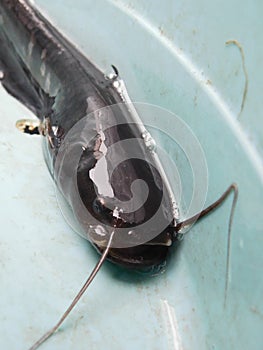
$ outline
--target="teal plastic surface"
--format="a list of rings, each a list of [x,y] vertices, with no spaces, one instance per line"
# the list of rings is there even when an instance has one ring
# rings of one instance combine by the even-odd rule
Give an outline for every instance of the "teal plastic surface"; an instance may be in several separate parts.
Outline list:
[[[58,333],[45,343],[41,349],[176,349],[180,350],[205,349],[246,349],[255,350],[263,348],[263,280],[262,276],[263,256],[263,217],[262,212],[263,186],[262,67],[263,48],[260,44],[263,31],[263,23],[260,16],[263,6],[261,1],[227,1],[183,0],[175,1],[119,0],[105,1],[77,0],[73,3],[68,0],[47,1],[39,0],[35,3],[87,56],[106,72],[112,63],[118,68],[133,101],[147,102],[166,108],[182,118],[197,136],[205,153],[209,176],[207,205],[217,199],[232,181],[239,185],[239,197],[233,224],[231,252],[230,281],[226,308],[223,308],[228,221],[232,199],[228,199],[221,208],[193,227],[171,259],[164,274],[153,278],[133,275],[106,263],[86,294]],[[54,324],[73,298],[97,261],[97,255],[91,246],[68,227],[61,214],[57,203],[53,184],[43,159],[39,138],[23,135],[15,129],[15,120],[30,117],[30,113],[0,88],[1,138],[1,213],[0,268],[1,283],[0,314],[1,333],[0,348],[14,350],[26,349]],[[184,178],[184,167],[178,158],[179,175]],[[165,120],[157,120],[157,127],[165,124]],[[188,179],[183,180],[187,191]]]

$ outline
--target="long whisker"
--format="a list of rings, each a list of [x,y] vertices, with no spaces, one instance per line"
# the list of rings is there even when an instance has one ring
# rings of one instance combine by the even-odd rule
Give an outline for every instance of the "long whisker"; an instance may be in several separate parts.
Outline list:
[[[237,184],[233,183],[228,188],[222,195],[221,197],[209,206],[203,210],[199,213],[195,214],[194,216],[183,221],[178,223],[176,228],[178,232],[179,231],[184,227],[188,226],[199,220],[220,206],[233,190],[235,194],[235,197],[237,197],[238,193],[238,188]]]
[[[231,235],[234,213],[238,197],[238,188],[237,184],[233,183],[229,187],[222,195],[220,198],[205,209],[199,213],[190,218],[183,221],[179,223],[176,227],[177,232],[180,232],[181,229],[192,224],[196,221],[199,220],[217,208],[222,204],[232,191],[234,192],[234,195],[230,214],[228,228],[227,250],[226,269],[225,289],[224,292],[224,307],[226,307],[226,303],[228,291],[229,284],[230,266],[231,244]]]
[[[234,192],[234,196],[231,209],[229,220],[228,231],[227,251],[226,271],[225,285],[224,302],[224,309],[226,306],[227,296],[228,292],[229,280],[230,268],[230,264],[231,244],[231,236],[232,226],[234,214],[235,209],[238,197],[238,189],[236,185],[235,187],[233,187]]]
[[[64,313],[55,326],[53,327],[40,338],[29,350],[35,350],[44,342],[51,336],[55,333],[60,326],[67,317],[77,303],[85,292],[89,286],[100,269],[108,254],[111,244],[114,233],[113,231],[112,233],[109,240],[105,250],[102,255],[100,259],[84,284],[74,299],[68,308]]]

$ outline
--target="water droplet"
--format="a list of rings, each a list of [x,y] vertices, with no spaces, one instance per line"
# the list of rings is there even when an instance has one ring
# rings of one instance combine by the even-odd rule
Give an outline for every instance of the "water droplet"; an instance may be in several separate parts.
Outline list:
[[[114,70],[112,66],[111,68],[106,71],[104,76],[106,80],[113,80],[117,78],[118,76],[117,71],[115,71],[115,68]]]
[[[156,150],[156,143],[149,132],[148,131],[144,131],[141,136],[142,136],[143,139],[148,150],[152,152],[155,152]]]
[[[113,85],[116,89],[120,88],[120,82],[117,80],[116,79],[113,83]]]

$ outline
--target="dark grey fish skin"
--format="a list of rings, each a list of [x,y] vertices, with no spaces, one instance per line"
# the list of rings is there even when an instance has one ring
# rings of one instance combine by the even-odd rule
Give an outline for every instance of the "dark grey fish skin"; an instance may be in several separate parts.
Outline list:
[[[155,159],[142,143],[142,131],[134,119],[130,109],[125,105],[123,96],[114,83],[119,82],[118,78],[107,79],[97,67],[85,57],[56,29],[34,8],[26,0],[0,0],[0,69],[3,73],[2,85],[8,92],[26,106],[40,119],[42,126],[44,154],[49,169],[60,190],[72,209],[75,216],[84,229],[93,224],[87,222],[83,208],[90,213],[95,223],[99,221],[106,227],[106,237],[114,227],[129,229],[135,233],[128,238],[135,243],[124,248],[127,236],[118,237],[120,245],[110,249],[108,259],[120,265],[133,269],[154,269],[166,262],[170,247],[174,243],[176,235],[176,224],[172,212],[171,196],[155,164]],[[137,159],[129,157],[131,150],[123,143],[121,151],[125,159],[113,172],[110,183],[114,196],[110,197],[104,193],[99,193],[97,186],[90,176],[90,171],[97,167],[99,147],[103,143],[108,150],[106,159],[109,170],[117,155],[110,151],[110,147],[117,142],[134,139],[132,152],[138,155]],[[141,207],[132,212],[118,211],[118,218],[114,213],[114,203],[121,200],[124,204],[132,199],[131,184],[140,178],[147,184],[149,191],[147,199]],[[150,240],[143,239],[149,233],[137,228],[146,222],[157,212],[161,207],[161,218],[168,224]],[[99,252],[103,251],[105,245],[95,231],[88,233],[89,239]],[[75,127],[84,121],[83,127],[79,134],[71,134]],[[81,146],[83,148],[76,164],[72,163]],[[106,107],[116,104],[121,104],[114,108],[114,112],[109,112]],[[72,142],[65,148],[66,139]],[[99,128],[103,128],[104,140]],[[98,118],[97,110],[102,111]],[[83,133],[87,129],[88,137]],[[105,187],[109,180],[105,178]]]

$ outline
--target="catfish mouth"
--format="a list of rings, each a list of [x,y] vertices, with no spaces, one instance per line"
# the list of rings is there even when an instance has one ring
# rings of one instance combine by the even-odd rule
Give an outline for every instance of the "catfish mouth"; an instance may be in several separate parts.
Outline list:
[[[148,270],[148,268],[155,268],[166,263],[169,247],[161,246],[152,246],[142,245],[137,247],[127,248],[112,248],[109,253],[108,259],[116,264],[121,265],[133,270],[142,271]]]
[[[173,236],[169,231],[166,230],[152,240],[143,244],[136,245],[136,246],[121,248],[110,248],[107,259],[108,260],[116,264],[129,269],[143,272],[151,270],[155,270],[159,267],[164,265],[166,261],[169,254],[169,248],[173,245],[174,241]],[[102,254],[105,248],[93,242],[93,244],[99,253]]]

